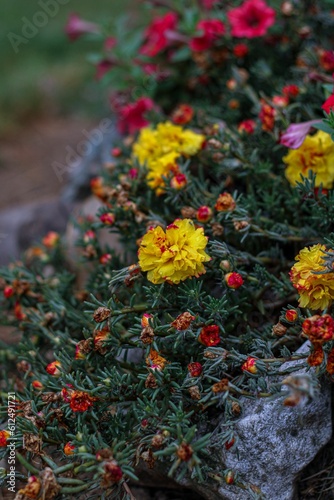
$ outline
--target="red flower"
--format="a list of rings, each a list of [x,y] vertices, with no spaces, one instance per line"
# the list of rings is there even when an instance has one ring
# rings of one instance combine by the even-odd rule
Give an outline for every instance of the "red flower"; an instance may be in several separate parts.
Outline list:
[[[189,105],[185,104],[180,104],[174,111],[171,116],[173,123],[180,125],[184,125],[190,122],[194,116],[194,112],[193,108]]]
[[[256,124],[254,120],[250,119],[246,119],[241,122],[240,123],[238,126],[238,130],[241,134],[243,132],[247,134],[253,134],[255,130]]]
[[[65,27],[65,32],[71,41],[75,41],[77,39],[81,36],[88,33],[99,33],[100,29],[98,25],[94,23],[88,22],[82,19],[75,13],[71,13]]]
[[[147,28],[145,32],[145,41],[144,45],[140,48],[140,54],[149,57],[153,57],[162,51],[168,46],[169,42],[167,35],[168,31],[172,31],[175,30],[177,23],[177,16],[174,12],[169,12],[164,16],[160,17],[156,17]]]
[[[334,71],[334,52],[331,50],[324,50],[326,51],[321,51],[320,56],[320,65],[325,69],[323,70],[330,71],[330,72]]]
[[[3,293],[5,298],[10,298],[14,293],[14,288],[10,285],[9,285],[4,288]]]
[[[106,73],[107,73],[114,67],[115,63],[112,59],[108,58],[106,58],[102,60],[96,65],[96,70],[95,79],[98,81],[102,79]]]
[[[315,315],[305,320],[302,325],[302,329],[304,333],[310,340],[313,344],[319,343],[321,344],[329,341],[334,340],[334,320],[328,313],[323,315]]]
[[[150,123],[145,119],[145,114],[150,111],[154,108],[154,104],[151,99],[146,97],[142,97],[135,102],[134,103],[130,103],[122,107],[118,111],[119,115],[118,120],[118,127],[121,134],[125,134],[127,133],[132,134],[144,127]]]
[[[263,100],[261,100],[261,109],[259,114],[259,118],[262,124],[262,129],[265,131],[272,131],[274,127],[275,121],[276,112],[275,108],[274,108],[268,104]]]
[[[117,483],[122,479],[123,475],[123,473],[121,469],[115,460],[109,460],[104,466],[105,473],[104,476],[105,481],[109,484]]]
[[[216,39],[223,35],[225,31],[225,27],[221,20],[215,19],[208,20],[203,20],[198,23],[196,29],[202,31],[202,35],[194,37],[190,41],[190,48],[195,52],[199,52],[207,50],[212,47]]]
[[[70,456],[68,455],[73,455],[75,451],[75,447],[71,442],[67,442],[64,447],[64,451],[65,455]]]
[[[99,259],[99,262],[103,265],[107,265],[112,259],[112,255],[109,253],[105,253],[107,254],[103,254]]]
[[[297,97],[299,95],[300,91],[299,87],[297,85],[291,84],[292,85],[287,85],[283,87],[282,92],[286,97],[291,98]]]
[[[70,402],[70,408],[71,408],[73,412],[84,412],[88,410],[92,405],[93,407],[93,402],[97,400],[97,398],[91,397],[88,393],[81,391],[73,391],[71,395]]]
[[[115,220],[115,215],[112,213],[110,212],[102,214],[100,217],[99,216],[101,222],[106,225],[110,225],[110,226],[114,224]]]
[[[202,328],[199,336],[198,339],[199,342],[208,347],[212,347],[217,345],[220,343],[219,328],[217,325],[209,325],[211,326],[206,326]]]
[[[188,370],[192,378],[193,377],[199,377],[201,374],[203,370],[202,364],[198,362],[195,362],[188,364]]]
[[[275,10],[271,8],[262,0],[246,0],[242,5],[229,11],[227,15],[232,29],[231,34],[235,37],[241,37],[250,38],[259,37],[265,35],[267,31],[275,22]]]
[[[236,57],[241,58],[245,57],[248,54],[249,50],[247,45],[242,43],[238,44],[236,44],[233,49],[233,53]]]
[[[228,287],[234,289],[236,289],[242,286],[244,282],[243,278],[242,277],[239,273],[235,272],[232,272],[225,275],[225,281]]]
[[[323,103],[322,108],[328,115],[330,112],[334,107],[334,94],[330,95],[327,100]]]

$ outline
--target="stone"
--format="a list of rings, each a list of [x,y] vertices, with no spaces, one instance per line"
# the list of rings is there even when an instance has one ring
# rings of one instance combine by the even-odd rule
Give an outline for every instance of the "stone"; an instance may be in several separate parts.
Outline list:
[[[322,447],[330,440],[332,433],[331,408],[331,395],[330,384],[323,381],[321,385],[321,389],[312,400],[295,407],[284,407],[281,398],[269,401],[264,398],[256,400],[244,398],[240,400],[243,410],[242,417],[235,423],[235,433],[238,437],[238,450],[221,448],[215,445],[214,435],[225,431],[224,422],[217,419],[217,428],[213,435],[209,453],[221,464],[217,472],[222,477],[223,471],[230,470],[236,473],[247,490],[241,488],[237,486],[226,484],[224,480],[215,484],[211,481],[204,485],[192,481],[188,478],[184,478],[180,484],[188,487],[207,500],[251,500],[256,498],[250,487],[258,487],[262,494],[261,498],[272,500],[294,500],[297,494],[296,490],[297,480],[302,470],[311,462]],[[292,361],[282,365],[281,370],[298,366],[301,361]],[[308,352],[310,343],[306,342],[297,352]],[[157,473],[161,475],[164,466],[159,463]],[[299,375],[305,374],[305,368],[292,373]],[[149,471],[154,477],[155,469]]]
[[[21,254],[31,245],[39,241],[39,239],[50,231],[62,232],[65,230],[70,213],[70,207],[57,199],[46,201],[40,201],[27,204],[6,210],[0,211],[0,265],[4,265],[11,261],[20,258]]]

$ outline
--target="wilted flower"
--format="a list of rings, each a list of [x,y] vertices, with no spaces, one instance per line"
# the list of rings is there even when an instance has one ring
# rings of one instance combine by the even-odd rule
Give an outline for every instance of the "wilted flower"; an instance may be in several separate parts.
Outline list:
[[[218,211],[232,211],[236,208],[236,203],[234,199],[231,194],[227,192],[223,192],[223,193],[219,195],[215,205],[215,209]]]
[[[197,362],[193,362],[188,364],[188,370],[191,377],[199,377],[201,374],[203,370],[203,367],[201,363]]]
[[[280,140],[280,144],[281,144],[291,149],[298,149],[303,143],[306,137],[313,125],[320,122],[320,120],[313,120],[309,121],[296,124],[290,124],[286,131],[281,135]]]
[[[97,401],[97,398],[91,396],[87,393],[82,391],[72,391],[69,404],[73,412],[84,412],[88,410],[93,404],[94,401]]]
[[[195,316],[193,316],[188,312],[184,312],[179,315],[170,325],[180,331],[188,329],[195,318]]]

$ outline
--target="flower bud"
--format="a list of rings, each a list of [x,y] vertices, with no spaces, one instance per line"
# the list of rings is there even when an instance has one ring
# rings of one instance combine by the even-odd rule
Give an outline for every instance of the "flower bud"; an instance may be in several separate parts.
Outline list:
[[[94,311],[93,318],[95,322],[100,323],[104,321],[110,317],[111,310],[105,307],[99,307]]]
[[[46,368],[47,373],[55,377],[59,377],[61,374],[61,370],[60,372],[61,365],[60,361],[56,360],[48,364]]]
[[[115,220],[115,215],[112,213],[110,212],[102,214],[99,218],[100,220],[103,224],[108,225],[110,226],[114,224]]]
[[[74,454],[75,447],[71,442],[67,442],[64,447],[64,451],[63,449],[65,455],[69,456]]]
[[[233,272],[232,272],[225,275],[225,282],[228,287],[232,289],[237,289],[241,287],[243,285],[244,281],[242,277],[239,273]]]
[[[244,371],[246,371],[250,373],[255,374],[258,372],[258,369],[256,365],[256,359],[252,357],[248,357],[246,361],[243,364],[241,368]]]
[[[236,207],[236,203],[234,199],[231,195],[231,194],[227,192],[222,192],[224,193],[220,194],[217,200],[215,205],[215,209],[220,212],[221,211],[233,211]]]
[[[7,299],[14,295],[14,288],[10,285],[9,285],[5,287],[3,291],[4,297]]]
[[[273,326],[272,331],[273,335],[280,337],[281,337],[286,334],[287,329],[284,325],[279,322]]]
[[[204,206],[199,207],[199,208],[196,213],[196,217],[199,222],[205,223],[209,221],[212,217],[213,213],[210,207],[204,205]]]
[[[298,318],[298,312],[294,309],[290,309],[286,311],[285,315],[285,319],[290,322],[295,322]]]

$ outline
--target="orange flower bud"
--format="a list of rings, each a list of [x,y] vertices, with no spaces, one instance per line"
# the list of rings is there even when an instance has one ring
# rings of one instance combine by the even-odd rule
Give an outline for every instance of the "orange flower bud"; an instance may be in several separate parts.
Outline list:
[[[218,211],[232,211],[236,208],[236,203],[234,199],[231,195],[231,194],[227,192],[222,192],[224,193],[220,194],[217,200],[215,205],[215,209]]]
[[[152,315],[148,313],[144,313],[141,319],[141,326],[142,328],[146,328],[146,327],[150,326],[149,323],[149,319],[154,317]]]
[[[243,364],[241,368],[244,371],[246,371],[253,374],[256,374],[258,371],[256,364],[256,359],[252,357],[248,357],[247,360]]]
[[[5,447],[7,446],[7,442],[10,437],[10,432],[3,430],[1,430],[0,433],[0,449],[1,447]]]
[[[225,482],[230,485],[234,484],[235,480],[235,476],[234,472],[230,470],[225,475]]]
[[[32,383],[32,387],[37,390],[42,390],[44,386],[43,385],[39,380],[34,380]]]
[[[63,449],[65,455],[69,456],[74,454],[75,447],[71,442],[67,442],[64,447],[64,451]]]
[[[189,105],[185,104],[180,104],[174,111],[171,116],[173,123],[177,124],[178,125],[184,125],[190,122],[194,116],[194,112],[193,108]]]
[[[59,368],[61,368],[61,363],[58,361],[54,361],[50,363],[49,363],[46,368],[47,373],[53,376],[58,377],[61,375],[61,372]]]
[[[285,319],[290,322],[295,322],[298,318],[298,312],[294,309],[289,309],[291,310],[287,310],[285,314]]]
[[[42,239],[42,244],[48,248],[51,249],[55,247],[58,242],[60,238],[59,234],[57,232],[51,231]]]

